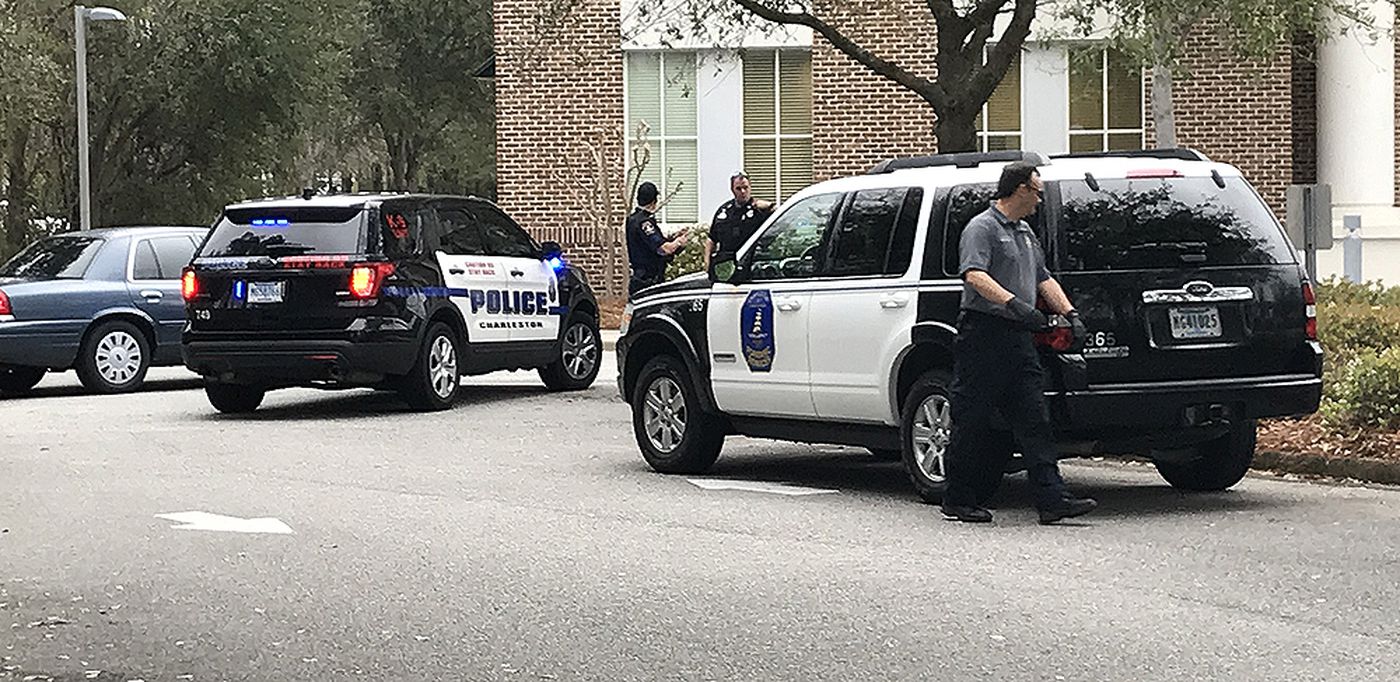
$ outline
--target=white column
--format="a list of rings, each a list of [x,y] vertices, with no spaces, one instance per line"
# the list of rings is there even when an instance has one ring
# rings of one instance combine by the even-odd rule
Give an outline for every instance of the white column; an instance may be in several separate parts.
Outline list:
[[[699,111],[698,128],[698,185],[700,202],[699,221],[707,224],[719,206],[732,197],[727,180],[735,172],[742,169],[743,157],[742,112],[742,62],[737,52],[730,50],[707,50],[699,53],[697,64],[697,91]]]
[[[1334,36],[1319,47],[1317,88],[1318,108],[1318,169],[1320,182],[1331,184],[1334,205],[1340,210],[1381,205],[1389,206],[1393,203],[1395,178],[1394,41],[1385,34],[1373,41],[1358,30]],[[1389,28],[1394,22],[1394,9],[1390,2],[1373,2],[1371,9],[1381,27]]]
[[[1026,43],[1022,58],[1022,150],[1042,152],[1047,155],[1068,152],[1068,102],[1068,57],[1063,45],[1037,42]]]

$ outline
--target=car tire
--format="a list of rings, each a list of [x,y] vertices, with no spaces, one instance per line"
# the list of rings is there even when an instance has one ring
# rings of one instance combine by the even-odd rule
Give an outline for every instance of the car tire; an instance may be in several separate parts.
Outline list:
[[[460,353],[458,336],[450,326],[441,322],[434,322],[429,326],[417,359],[410,373],[404,377],[400,394],[413,409],[421,411],[438,411],[448,409],[455,403],[460,387]]]
[[[98,325],[88,333],[81,346],[76,366],[77,373],[81,382],[88,390],[103,394],[114,394],[131,392],[140,389],[151,363],[151,344],[145,333],[128,321],[109,321]]]
[[[14,366],[0,366],[0,393],[7,394],[18,394],[25,393],[33,389],[43,378],[47,370],[42,367]]]
[[[882,462],[900,462],[903,458],[903,449],[868,448],[870,455],[875,459]]]
[[[906,394],[901,413],[900,426],[901,457],[906,471],[916,492],[923,501],[932,504],[941,503],[946,484],[944,458],[951,429],[950,395],[951,375],[943,370],[930,370],[915,381]]]
[[[554,363],[538,370],[540,376],[547,388],[553,391],[575,391],[589,388],[595,381],[600,369],[602,357],[602,344],[597,321],[591,316],[581,313],[572,316],[567,320],[558,345],[559,356]]]
[[[264,387],[240,384],[206,383],[204,388],[208,399],[212,406],[221,413],[230,414],[244,414],[253,412],[259,407],[265,396],[266,391]]]
[[[655,471],[667,474],[697,474],[709,470],[717,459],[723,446],[726,432],[722,423],[716,416],[703,411],[696,387],[684,363],[675,357],[663,355],[652,359],[643,368],[638,378],[631,401],[635,437],[645,460]]]
[[[1160,475],[1174,488],[1179,490],[1204,492],[1225,490],[1240,482],[1250,469],[1255,451],[1257,435],[1257,421],[1245,420],[1231,427],[1230,432],[1216,439],[1195,447],[1197,458],[1185,461],[1154,461]]]

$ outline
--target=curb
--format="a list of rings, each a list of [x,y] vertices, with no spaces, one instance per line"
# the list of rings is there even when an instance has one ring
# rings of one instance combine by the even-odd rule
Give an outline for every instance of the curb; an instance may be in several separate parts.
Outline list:
[[[1374,483],[1400,485],[1400,461],[1369,458],[1339,457],[1272,451],[1261,451],[1256,453],[1251,467],[1255,469],[1293,474],[1355,479]]]
[[[617,341],[620,335],[619,331],[615,329],[601,329],[600,334],[602,339],[604,352],[615,352]]]

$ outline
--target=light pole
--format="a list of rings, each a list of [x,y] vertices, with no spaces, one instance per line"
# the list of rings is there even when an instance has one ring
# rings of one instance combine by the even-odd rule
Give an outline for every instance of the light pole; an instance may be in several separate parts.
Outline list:
[[[102,7],[88,8],[77,4],[74,8],[75,24],[76,76],[77,90],[79,176],[80,226],[83,231],[91,229],[90,181],[89,169],[86,48],[86,24],[87,20],[102,21],[123,21],[127,17],[117,9]]]

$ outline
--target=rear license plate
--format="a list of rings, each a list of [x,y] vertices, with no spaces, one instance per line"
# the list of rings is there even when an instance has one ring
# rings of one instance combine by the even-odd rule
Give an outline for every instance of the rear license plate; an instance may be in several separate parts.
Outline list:
[[[1204,307],[1182,307],[1169,309],[1169,318],[1172,336],[1176,339],[1192,339],[1217,338],[1222,335],[1222,330],[1218,308],[1213,306]]]
[[[286,285],[286,281],[276,282],[249,282],[248,302],[257,304],[278,303],[283,302]]]

